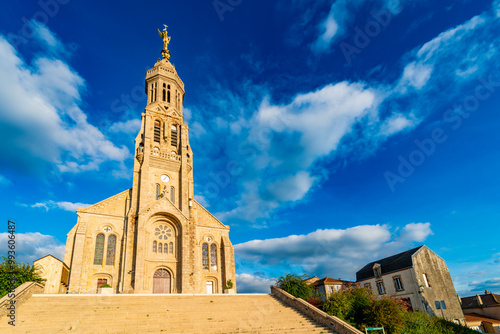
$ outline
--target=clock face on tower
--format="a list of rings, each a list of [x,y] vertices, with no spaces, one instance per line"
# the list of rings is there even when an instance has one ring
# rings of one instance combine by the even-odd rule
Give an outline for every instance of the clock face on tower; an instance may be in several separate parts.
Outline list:
[[[168,175],[164,174],[163,175],[162,174],[160,178],[161,180],[161,181],[166,183],[167,182],[171,179],[170,178]]]

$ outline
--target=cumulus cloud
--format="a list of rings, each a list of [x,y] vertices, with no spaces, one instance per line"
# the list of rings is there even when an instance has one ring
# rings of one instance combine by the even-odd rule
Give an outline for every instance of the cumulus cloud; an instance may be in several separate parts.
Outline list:
[[[6,186],[11,184],[11,181],[5,177],[1,175],[0,176],[0,186]]]
[[[423,243],[431,233],[430,223],[412,223],[407,225],[398,233],[392,231],[388,225],[365,225],[344,229],[325,229],[317,230],[308,234],[298,235],[291,235],[286,237],[261,240],[254,240],[235,245],[235,254],[242,267],[245,267],[245,263],[256,264],[270,268],[274,268],[281,272],[292,271],[320,276],[336,276],[352,279],[360,268],[371,261],[388,256],[412,247],[417,243]]]
[[[141,124],[141,120],[139,119],[134,119],[130,120],[121,122],[117,122],[110,126],[109,130],[112,132],[121,132],[127,134],[136,134],[139,132]]]
[[[38,208],[42,208],[48,211],[52,209],[59,209],[72,212],[76,212],[77,208],[85,208],[90,206],[91,204],[78,203],[74,203],[65,201],[60,201],[58,202],[51,200],[48,201],[35,203],[30,205],[26,204],[18,204],[25,207]]]
[[[62,43],[45,26],[32,22],[35,33],[35,39],[46,46],[32,61],[27,62],[4,37],[0,35],[0,132],[5,135],[0,145],[2,153],[0,160],[4,166],[11,166],[11,168],[37,169],[43,164],[55,164],[61,172],[78,172],[97,169],[103,161],[112,161],[123,162],[130,154],[126,147],[118,147],[108,140],[100,130],[88,123],[86,114],[81,108],[81,93],[85,88],[85,80],[58,56],[63,47]]]
[[[16,233],[16,261],[21,262],[32,262],[35,260],[50,254],[63,261],[64,255],[65,245],[52,236],[36,232],[34,233]],[[8,237],[9,233],[0,233],[0,243],[3,245],[7,245]],[[5,254],[7,252],[7,248],[5,246]]]
[[[238,293],[270,293],[270,286],[275,285],[276,279],[269,278],[265,278],[258,276],[242,273],[244,274],[237,274],[236,277],[237,287]]]

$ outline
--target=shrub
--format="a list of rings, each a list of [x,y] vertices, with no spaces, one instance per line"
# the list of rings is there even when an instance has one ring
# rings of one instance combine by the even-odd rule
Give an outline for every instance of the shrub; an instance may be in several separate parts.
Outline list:
[[[380,299],[375,299],[372,303],[366,310],[365,319],[370,326],[379,327],[377,326],[384,327],[387,334],[397,334],[405,327],[404,318],[406,312],[402,304],[388,297]]]
[[[313,295],[313,289],[303,280],[306,277],[288,273],[283,276],[279,277],[276,282],[276,286],[281,289],[289,293],[295,297],[307,300]]]
[[[310,297],[307,300],[308,303],[316,307],[321,309],[322,308],[322,304],[323,302],[321,298],[318,295],[314,295]]]
[[[230,279],[226,281],[226,286],[225,284],[224,289],[229,290],[227,289],[232,289],[234,285],[233,284],[232,280]]]
[[[3,261],[0,264],[0,298],[6,295],[10,292],[12,288],[16,288],[26,282],[36,282],[40,283],[46,280],[41,278],[37,269],[34,265],[23,263],[11,262],[12,260],[9,261],[7,257],[2,257]],[[13,274],[15,278],[12,281]]]
[[[111,288],[112,286],[108,284],[104,284],[99,287],[103,288]]]
[[[323,311],[330,315],[335,316],[343,320],[348,321],[351,316],[352,310],[353,301],[352,294],[348,291],[343,291],[341,290],[330,295],[328,299],[323,303]]]

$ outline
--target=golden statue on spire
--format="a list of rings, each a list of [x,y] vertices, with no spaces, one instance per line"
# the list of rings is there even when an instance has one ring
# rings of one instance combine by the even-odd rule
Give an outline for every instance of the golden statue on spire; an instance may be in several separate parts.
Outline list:
[[[164,28],[163,31],[158,30],[160,36],[163,40],[163,48],[161,52],[163,58],[169,60],[170,56],[170,53],[168,49],[168,45],[171,39],[172,38],[168,36],[167,28],[168,26],[164,24]]]

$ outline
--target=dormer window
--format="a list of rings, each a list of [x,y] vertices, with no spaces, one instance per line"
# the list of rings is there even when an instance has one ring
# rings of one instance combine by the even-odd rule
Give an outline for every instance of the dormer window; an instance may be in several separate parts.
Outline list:
[[[375,276],[377,278],[381,278],[382,274],[381,276],[381,265],[377,263],[373,266],[374,277]]]

